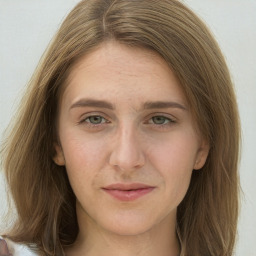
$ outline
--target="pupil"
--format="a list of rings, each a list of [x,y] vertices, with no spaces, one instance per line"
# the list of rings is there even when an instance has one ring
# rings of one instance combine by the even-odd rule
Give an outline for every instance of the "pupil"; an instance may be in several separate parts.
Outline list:
[[[91,123],[96,124],[102,123],[101,122],[101,117],[97,116],[94,116],[89,118]]]
[[[165,122],[165,118],[163,117],[153,117],[153,122],[156,124],[163,124]]]

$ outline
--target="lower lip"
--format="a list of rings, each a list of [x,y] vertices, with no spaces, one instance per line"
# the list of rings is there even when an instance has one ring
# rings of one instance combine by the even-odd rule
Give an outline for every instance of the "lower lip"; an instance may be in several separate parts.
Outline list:
[[[132,201],[137,199],[145,195],[151,193],[149,192],[153,191],[154,187],[150,187],[148,188],[144,188],[133,190],[119,190],[103,189],[105,192],[109,194],[113,197],[119,200],[124,201]]]

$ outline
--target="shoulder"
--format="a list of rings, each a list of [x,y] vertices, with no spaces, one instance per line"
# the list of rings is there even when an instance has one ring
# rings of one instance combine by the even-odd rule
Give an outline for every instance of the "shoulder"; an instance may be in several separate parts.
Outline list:
[[[27,246],[19,244],[17,244],[7,239],[3,239],[0,235],[0,256],[37,256],[37,254],[36,254],[30,250],[29,249]]]

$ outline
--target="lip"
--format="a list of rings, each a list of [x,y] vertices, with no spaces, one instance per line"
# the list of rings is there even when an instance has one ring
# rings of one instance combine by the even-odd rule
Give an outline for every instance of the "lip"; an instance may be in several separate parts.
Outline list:
[[[106,193],[117,199],[121,201],[132,201],[142,197],[145,195],[146,195],[153,191],[155,188],[154,186],[150,186],[145,184],[138,183],[126,184],[119,183],[115,184],[112,184],[108,186],[102,188]]]

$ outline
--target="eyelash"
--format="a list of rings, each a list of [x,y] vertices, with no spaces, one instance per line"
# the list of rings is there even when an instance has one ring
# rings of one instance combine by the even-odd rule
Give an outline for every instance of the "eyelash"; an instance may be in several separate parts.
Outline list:
[[[152,116],[149,120],[152,120],[153,122],[152,124],[155,125],[160,126],[164,126],[172,124],[170,123],[174,123],[176,122],[172,119],[165,116],[159,115],[154,115],[156,116]],[[154,120],[154,118],[157,119],[158,117],[158,120],[161,119],[165,122],[163,123],[154,123],[153,118]],[[149,123],[151,122],[149,121],[148,121]]]
[[[107,120],[107,119],[100,115],[91,115],[89,116],[88,116],[80,121],[79,124],[83,124],[93,127],[91,128],[95,127],[98,127],[107,123],[109,123],[111,122]],[[99,123],[92,123],[90,119],[92,118],[100,118],[101,120],[102,121]],[[103,121],[104,119],[104,122],[102,122]],[[87,121],[88,120],[90,121]]]
[[[176,123],[176,121],[170,118],[163,115],[153,115],[155,116],[151,116],[145,123],[145,124],[149,124],[154,126],[154,127],[162,129],[167,128],[167,127]],[[79,124],[84,124],[88,126],[90,128],[101,128],[102,126],[107,124],[111,122],[107,120],[107,119],[100,115],[90,115],[79,121]],[[89,120],[92,118],[97,118],[101,120],[100,123],[92,123],[92,120]],[[154,118],[162,119],[165,122],[161,123],[158,123],[158,124],[153,121]]]

